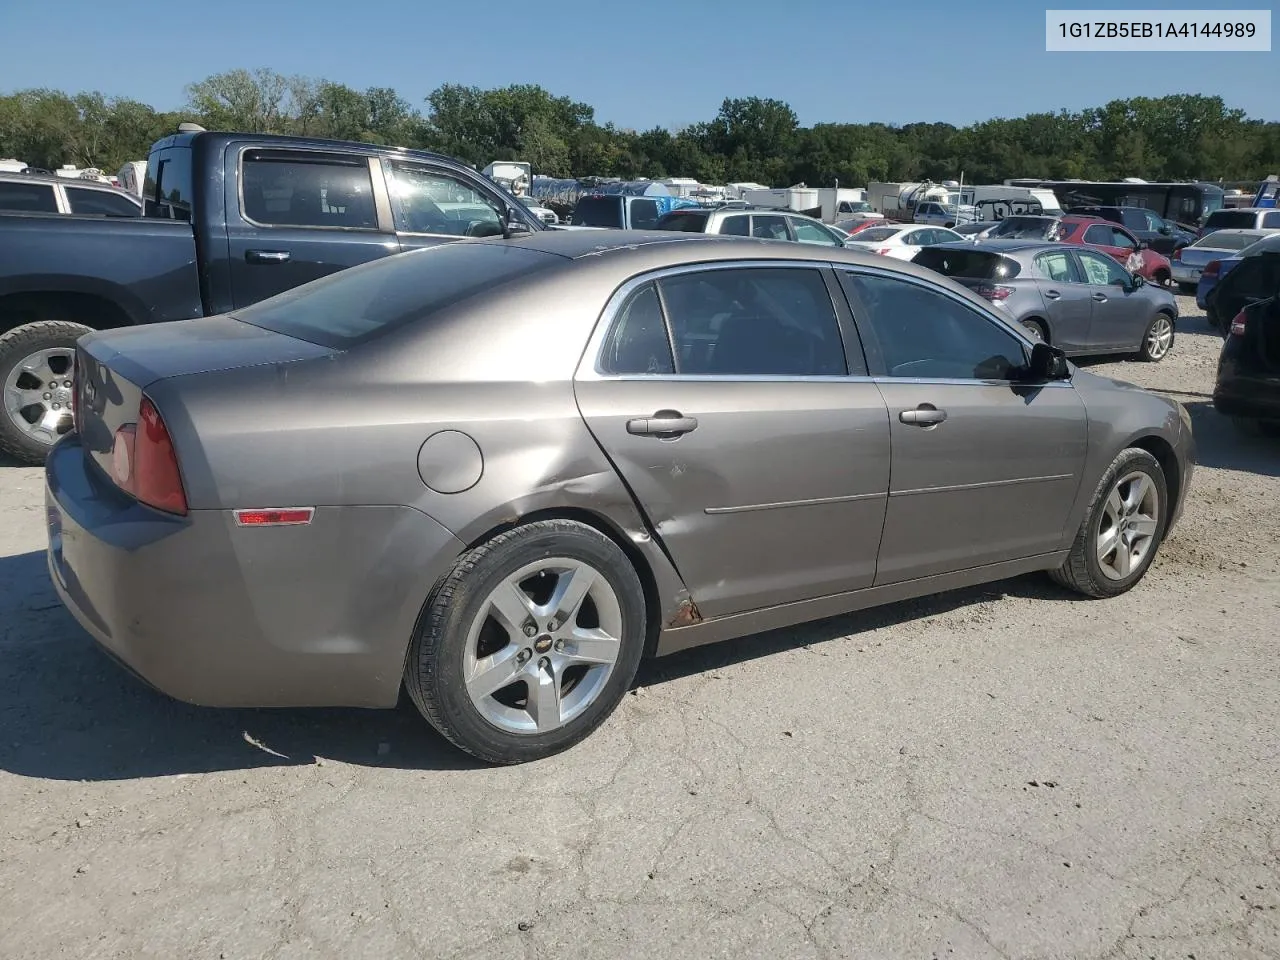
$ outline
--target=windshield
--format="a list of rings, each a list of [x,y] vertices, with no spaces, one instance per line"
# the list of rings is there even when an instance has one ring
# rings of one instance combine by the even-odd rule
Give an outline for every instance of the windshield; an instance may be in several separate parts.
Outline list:
[[[1280,253],[1280,233],[1274,233],[1257,240],[1240,251],[1240,257],[1250,257],[1265,253]]]
[[[903,227],[872,227],[856,232],[852,237],[853,240],[859,242],[878,242],[890,239],[900,233]]]
[[[594,196],[581,198],[576,205],[570,221],[572,225],[614,228],[622,229],[622,196]]]
[[[912,261],[952,278],[983,280],[1003,280],[1012,279],[1020,273],[1020,266],[1016,261],[992,252],[974,249],[959,249],[934,247],[922,249]]]
[[[1014,216],[1000,221],[987,236],[990,239],[1037,239],[1048,240],[1056,238],[1059,221],[1052,218],[1040,217],[1018,217]]]
[[[849,202],[844,205],[845,209],[843,212],[854,213],[872,212],[872,208],[869,202],[861,201]]]
[[[380,336],[400,326],[420,321],[443,309],[502,284],[546,268],[552,256],[506,243],[457,241],[377,260],[303,285],[233,313],[236,319],[265,329],[335,349],[345,349]]]

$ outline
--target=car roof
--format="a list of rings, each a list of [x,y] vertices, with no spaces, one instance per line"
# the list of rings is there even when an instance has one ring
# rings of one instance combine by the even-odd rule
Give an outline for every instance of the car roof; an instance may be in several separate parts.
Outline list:
[[[1222,228],[1200,239],[1207,241],[1211,240],[1215,237],[1237,235],[1254,235],[1260,238],[1269,235],[1276,231],[1263,228]]]
[[[1077,249],[1076,245],[1047,241],[1040,241],[1028,239],[1004,239],[996,238],[977,241],[950,241],[943,243],[927,245],[926,249],[939,248],[977,250],[995,254],[1007,255],[1031,250],[1058,249],[1069,251]]]
[[[1228,213],[1244,213],[1253,214],[1275,212],[1277,208],[1271,207],[1235,207],[1231,208],[1221,208],[1212,212],[1209,216]]]

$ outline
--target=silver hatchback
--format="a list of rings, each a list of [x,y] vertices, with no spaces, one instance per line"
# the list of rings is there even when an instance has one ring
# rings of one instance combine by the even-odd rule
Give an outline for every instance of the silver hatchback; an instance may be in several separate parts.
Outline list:
[[[1108,255],[1079,246],[1023,240],[988,240],[977,243],[950,243],[924,247],[912,261],[958,281],[1000,309],[1035,336],[1059,347],[1069,355],[1135,353],[1144,360],[1161,361],[1173,347],[1178,310],[1174,294],[1129,272]]]

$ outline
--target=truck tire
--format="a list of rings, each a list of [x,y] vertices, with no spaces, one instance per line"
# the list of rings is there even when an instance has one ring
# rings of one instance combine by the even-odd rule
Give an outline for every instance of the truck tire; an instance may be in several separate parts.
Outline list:
[[[55,441],[72,430],[73,388],[71,384],[76,341],[93,328],[79,324],[61,321],[40,321],[22,325],[0,336],[0,452],[26,465],[41,466]]]

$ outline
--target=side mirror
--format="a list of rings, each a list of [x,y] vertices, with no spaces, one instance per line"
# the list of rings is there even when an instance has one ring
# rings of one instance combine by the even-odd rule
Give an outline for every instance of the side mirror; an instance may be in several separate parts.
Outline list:
[[[1173,234],[1173,228],[1169,223],[1164,223],[1158,228],[1158,232],[1163,235],[1168,236]]]
[[[1069,368],[1065,353],[1060,349],[1042,341],[1038,341],[1032,346],[1030,361],[1028,367],[1028,380],[1035,382],[1055,381],[1068,379],[1070,375]]]
[[[503,235],[504,239],[509,239],[515,236],[531,234],[532,230],[524,220],[516,215],[514,211],[508,211],[507,216],[503,222]]]

